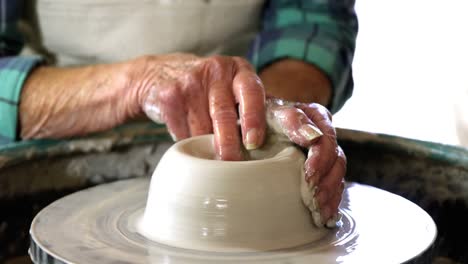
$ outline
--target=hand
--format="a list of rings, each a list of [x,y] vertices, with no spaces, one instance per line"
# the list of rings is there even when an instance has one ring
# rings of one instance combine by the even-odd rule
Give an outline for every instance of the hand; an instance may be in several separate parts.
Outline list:
[[[304,203],[311,209],[316,225],[322,225],[335,218],[341,198],[344,187],[343,179],[346,171],[346,158],[342,150],[337,144],[335,131],[331,123],[331,114],[322,105],[329,105],[332,97],[331,83],[324,73],[313,65],[295,59],[282,59],[265,68],[259,75],[265,85],[267,94],[293,102],[303,102],[301,103],[288,103],[277,99],[267,100],[268,123],[277,127],[279,133],[283,133],[293,142],[308,150],[308,157],[305,164],[305,173],[308,184],[307,195],[303,194]],[[304,196],[314,196],[311,199],[304,200]],[[309,102],[316,102],[320,104],[306,104]],[[317,216],[316,211],[321,213]]]
[[[312,192],[317,203],[309,205],[312,209],[320,211],[321,219],[314,219],[316,223],[321,221],[322,224],[327,223],[327,221],[336,217],[344,188],[344,176],[346,172],[346,158],[344,153],[337,143],[336,131],[332,125],[332,117],[329,111],[324,107],[318,104],[290,103],[278,99],[270,98],[267,101],[267,120],[269,127],[273,128],[277,133],[281,133],[287,136],[291,141],[304,148],[308,149],[308,155],[305,165],[305,180],[309,184],[309,188],[317,188]]]
[[[249,63],[238,57],[218,57],[200,58],[192,55],[182,54],[176,54],[160,57],[148,57],[135,61],[134,72],[139,94],[138,104],[152,121],[165,122],[171,134],[175,140],[214,132],[216,153],[224,160],[242,160],[242,154],[237,123],[237,110],[236,103],[239,103],[239,112],[243,143],[247,149],[254,149],[259,147],[263,142],[266,124],[264,103],[265,99],[264,90],[260,80]]]
[[[174,54],[163,56],[146,56],[122,63],[73,68],[63,68],[41,67],[34,71],[28,79],[21,95],[20,114],[21,134],[23,138],[60,137],[79,135],[111,128],[144,113],[154,121],[166,123],[171,134],[177,140],[192,136],[214,132],[216,152],[224,160],[241,160],[241,142],[237,125],[237,110],[236,103],[238,103],[243,142],[247,149],[257,148],[263,143],[265,130],[264,88],[253,69],[245,60],[235,57],[214,57],[202,58],[186,54]]]

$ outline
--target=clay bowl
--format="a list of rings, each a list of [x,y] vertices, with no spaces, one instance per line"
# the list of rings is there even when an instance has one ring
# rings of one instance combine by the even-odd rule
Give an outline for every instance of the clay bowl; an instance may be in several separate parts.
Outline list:
[[[215,160],[213,150],[213,135],[206,135],[181,141],[173,145],[163,156],[152,176],[146,208],[138,228],[140,233],[149,239],[164,244],[176,247],[214,252],[243,252],[275,250],[289,248],[319,240],[327,234],[327,230],[316,228],[313,224],[309,211],[301,202],[300,185],[303,172],[304,156],[302,152],[292,146],[281,149],[272,149],[263,154],[265,158],[255,160],[235,162]]]

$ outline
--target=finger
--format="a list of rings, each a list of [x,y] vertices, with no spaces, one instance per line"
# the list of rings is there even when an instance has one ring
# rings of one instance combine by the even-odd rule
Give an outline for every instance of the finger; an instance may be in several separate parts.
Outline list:
[[[249,150],[256,149],[262,145],[264,140],[266,127],[265,106],[265,95],[264,88],[259,78],[247,62],[239,58],[235,58],[238,69],[233,81],[233,88],[236,101],[239,102],[239,114],[244,146]]]
[[[325,134],[329,136],[332,136],[336,138],[336,133],[332,125],[332,116],[330,112],[323,106],[319,104],[314,103],[310,104],[304,104],[300,103],[295,106],[300,108],[317,127]]]
[[[327,174],[335,162],[337,157],[336,146],[331,140],[326,137],[322,136],[317,142],[311,146],[308,153],[308,157],[306,161],[305,166],[306,181],[310,184],[315,186],[319,184],[323,176]]]
[[[306,104],[298,104],[298,107],[304,111],[304,112],[318,128],[322,131],[323,135],[319,140],[310,147],[306,164],[306,181],[311,182],[316,186],[320,181],[323,175],[329,171],[335,162],[338,155],[338,147],[336,139],[336,133],[331,121],[331,114],[323,106],[316,104],[304,105]]]
[[[185,98],[187,98],[191,102],[187,104],[188,109],[187,120],[191,136],[202,135],[212,133],[212,124],[209,111],[208,96],[206,90],[202,88],[200,82],[194,79],[189,81],[187,87],[185,88],[186,94]]]
[[[215,136],[215,148],[218,158],[225,160],[241,160],[242,156],[241,154],[240,141],[237,124],[237,112],[235,106],[234,96],[232,92],[232,77],[227,73],[232,72],[232,65],[231,65],[221,58],[215,57],[209,66],[207,79],[209,92],[208,96],[209,100],[209,110]]]
[[[143,109],[149,118],[156,122],[165,122],[169,132],[174,141],[181,140],[190,136],[189,128],[187,122],[185,109],[183,99],[178,88],[173,88],[171,87],[166,89],[161,89],[157,94],[156,91],[151,91],[143,104]]]
[[[328,202],[323,206],[321,211],[320,212],[322,219],[324,223],[326,222],[333,217],[335,217],[338,213],[339,204],[340,204],[342,197],[342,193],[344,188],[344,184],[343,182],[340,186],[340,190],[336,191],[332,196]]]
[[[219,83],[214,85],[210,88],[209,101],[210,99],[210,115],[212,120],[215,137],[215,146],[216,152],[220,159],[225,160],[241,160],[240,140],[236,122],[237,118],[235,107],[234,99],[229,90],[225,88],[226,84]]]
[[[176,110],[174,111],[167,111],[164,118],[169,132],[173,140],[176,141],[184,139],[190,137],[190,134],[188,125],[186,119],[186,115],[184,111]]]
[[[291,141],[303,147],[308,148],[311,144],[315,142],[322,136],[322,132],[317,128],[301,109],[299,109],[293,106],[274,106],[273,109],[269,109],[270,116],[275,120],[271,121],[276,123],[272,126],[281,128],[281,132],[285,134]]]
[[[338,155],[335,162],[333,166],[327,175],[322,180],[318,186],[318,191],[316,195],[316,199],[320,207],[327,203],[336,192],[336,191],[340,189],[346,172],[346,158],[343,151],[338,146]]]
[[[202,107],[190,107],[189,109],[188,116],[187,116],[189,128],[191,136],[195,136],[209,134],[213,132],[212,128],[212,124],[209,112],[208,107],[205,109]],[[205,106],[209,105],[207,101],[204,106]]]

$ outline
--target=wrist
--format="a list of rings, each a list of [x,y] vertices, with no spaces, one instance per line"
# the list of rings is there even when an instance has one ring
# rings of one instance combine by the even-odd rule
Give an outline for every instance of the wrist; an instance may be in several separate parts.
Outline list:
[[[148,96],[148,94],[155,84],[153,78],[154,73],[159,64],[154,62],[159,61],[157,56],[152,56],[146,55],[125,62],[121,64],[121,74],[125,80],[125,84],[126,98],[129,98],[129,116],[132,118],[137,117],[142,115],[143,111],[142,106],[143,108],[144,103]]]
[[[307,103],[315,102],[325,106],[330,105],[332,94],[331,83],[325,74],[318,68],[310,64],[298,60],[290,59],[284,59],[270,65],[260,72],[260,76],[268,94],[280,98],[291,101]]]

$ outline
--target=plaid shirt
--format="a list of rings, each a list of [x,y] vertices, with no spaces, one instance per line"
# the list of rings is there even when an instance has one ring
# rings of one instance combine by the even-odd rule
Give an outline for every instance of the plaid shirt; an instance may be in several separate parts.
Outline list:
[[[351,69],[351,65],[354,53],[358,26],[357,19],[354,9],[354,0],[270,0],[266,2],[262,18],[262,28],[252,44],[248,57],[258,71],[276,61],[285,58],[295,58],[313,64],[324,72],[332,83],[333,91],[333,98],[329,107],[332,112],[338,111],[352,94],[353,84]],[[28,74],[42,59],[38,57],[17,56],[23,47],[22,37],[17,29],[17,23],[21,13],[22,0],[0,0],[0,144],[8,143],[18,139],[18,106],[21,89]]]

